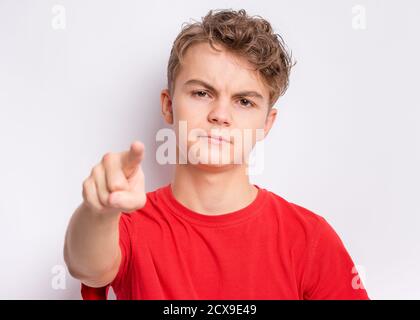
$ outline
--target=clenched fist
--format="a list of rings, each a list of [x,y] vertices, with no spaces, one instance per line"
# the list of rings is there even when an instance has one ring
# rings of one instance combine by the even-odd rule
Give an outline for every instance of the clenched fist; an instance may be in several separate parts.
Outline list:
[[[84,204],[88,206],[92,211],[99,214],[118,213],[122,211],[129,212],[142,208],[146,203],[145,185],[144,174],[141,166],[141,162],[144,156],[144,144],[138,141],[134,141],[131,145],[128,151],[116,153],[106,153],[103,157],[100,163],[93,167],[90,175],[83,183],[83,194]]]

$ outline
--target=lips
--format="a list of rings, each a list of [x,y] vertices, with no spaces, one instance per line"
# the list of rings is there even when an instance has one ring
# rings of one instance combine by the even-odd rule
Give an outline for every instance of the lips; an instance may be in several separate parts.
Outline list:
[[[217,143],[228,142],[226,143],[231,143],[230,139],[222,137],[223,136],[212,135],[209,135],[205,136],[200,136],[198,137],[202,137],[210,139],[215,142]]]

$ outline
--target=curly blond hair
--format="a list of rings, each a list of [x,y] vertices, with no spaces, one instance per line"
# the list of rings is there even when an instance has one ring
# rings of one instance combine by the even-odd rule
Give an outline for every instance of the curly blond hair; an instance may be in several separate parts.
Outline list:
[[[260,74],[263,82],[269,90],[269,109],[275,104],[279,97],[283,95],[288,87],[290,70],[297,63],[292,61],[292,56],[287,51],[282,37],[278,34],[274,33],[271,24],[260,16],[249,16],[243,8],[238,11],[230,9],[216,9],[208,12],[201,22],[186,24],[176,38],[172,47],[167,68],[168,89],[171,97],[174,89],[174,83],[187,48],[194,43],[208,42],[214,50],[219,51],[213,44],[219,44],[226,50],[246,59]]]

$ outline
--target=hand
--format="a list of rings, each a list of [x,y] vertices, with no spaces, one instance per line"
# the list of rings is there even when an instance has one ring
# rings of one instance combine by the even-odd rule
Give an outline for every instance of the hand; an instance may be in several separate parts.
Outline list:
[[[84,204],[88,206],[94,212],[100,214],[126,212],[130,212],[142,208],[146,204],[145,183],[144,174],[141,165],[144,155],[144,144],[138,141],[134,141],[131,145],[129,150],[117,153],[106,153],[103,157],[100,163],[93,167],[90,175],[83,183],[83,194]]]

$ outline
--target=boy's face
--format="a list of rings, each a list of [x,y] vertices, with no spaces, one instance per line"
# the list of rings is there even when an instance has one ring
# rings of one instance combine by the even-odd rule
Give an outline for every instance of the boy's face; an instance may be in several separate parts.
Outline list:
[[[274,122],[277,110],[273,108],[269,111],[269,92],[260,79],[257,71],[253,71],[251,66],[245,59],[234,56],[226,51],[218,52],[212,49],[208,43],[198,43],[188,48],[184,56],[184,61],[175,80],[174,92],[171,98],[167,89],[163,90],[161,94],[162,112],[166,122],[175,126],[178,147],[181,138],[186,142],[187,155],[180,149],[181,156],[201,166],[224,166],[237,163],[238,159],[243,163],[248,157],[257,140],[262,140],[270,130]],[[210,140],[207,135],[224,137],[225,141]],[[181,123],[188,125],[186,130],[180,130]]]

